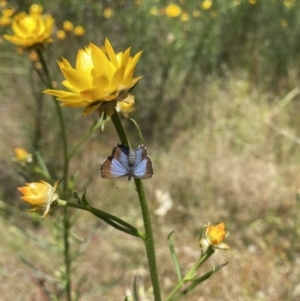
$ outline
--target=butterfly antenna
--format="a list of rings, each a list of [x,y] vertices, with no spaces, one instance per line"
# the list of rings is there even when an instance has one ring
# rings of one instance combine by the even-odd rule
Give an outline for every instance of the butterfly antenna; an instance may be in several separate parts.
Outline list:
[[[123,187],[125,182],[126,184],[126,180],[123,180],[120,184],[120,185],[115,188],[119,189],[122,185]]]

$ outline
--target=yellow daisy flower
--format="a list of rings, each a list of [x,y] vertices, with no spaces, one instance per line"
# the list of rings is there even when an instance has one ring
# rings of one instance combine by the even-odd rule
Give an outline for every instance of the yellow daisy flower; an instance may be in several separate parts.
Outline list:
[[[85,34],[85,30],[82,26],[78,25],[77,27],[76,25],[73,32],[75,36],[83,36]]]
[[[135,56],[131,57],[129,47],[125,52],[115,53],[108,39],[105,39],[105,48],[107,55],[98,47],[92,43],[84,49],[79,50],[76,61],[76,66],[74,69],[67,60],[63,58],[61,62],[58,62],[60,68],[66,79],[62,83],[69,91],[49,89],[44,91],[44,93],[56,96],[58,100],[62,101],[62,106],[84,108],[83,117],[97,110],[101,113],[103,112],[110,116],[113,114],[117,101],[123,101],[131,103],[133,98],[128,97],[128,93],[142,77],[133,77],[136,66],[143,51],[138,52]]]
[[[47,43],[52,43],[51,35],[53,30],[54,20],[51,15],[42,15],[36,12],[28,14],[26,12],[22,12],[14,16],[12,23],[12,29],[15,35],[4,35],[3,37],[7,40],[13,43],[26,49],[27,48],[33,47]]]
[[[178,5],[174,4],[171,4],[167,6],[165,11],[166,13],[169,17],[173,17],[173,18],[177,17],[181,14],[182,10],[181,9]]]
[[[63,29],[65,32],[69,32],[73,31],[74,27],[73,23],[70,21],[67,20],[63,22]]]
[[[27,152],[25,149],[21,148],[15,148],[15,156],[14,161],[18,162],[20,165],[25,166],[27,162],[28,163],[32,162],[32,154]]]
[[[26,186],[20,187],[18,189],[23,195],[21,198],[23,201],[33,206],[33,207],[30,211],[30,212],[38,210],[41,208],[45,208],[43,216],[45,217],[48,213],[50,209],[51,204],[59,198],[58,194],[56,192],[58,186],[60,181],[56,181],[55,185],[53,187],[49,184],[47,182],[42,181],[38,182],[27,183]]]
[[[224,243],[224,239],[226,238],[227,232],[225,228],[225,224],[224,223],[220,223],[219,225],[213,226],[209,224],[206,228],[206,238],[205,238],[200,241],[200,245],[203,246],[212,246],[213,248],[220,249],[229,249],[228,245]]]

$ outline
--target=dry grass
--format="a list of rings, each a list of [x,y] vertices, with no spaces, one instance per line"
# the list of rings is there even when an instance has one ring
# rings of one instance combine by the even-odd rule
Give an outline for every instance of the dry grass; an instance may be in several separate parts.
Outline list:
[[[231,78],[224,90],[215,78],[201,96],[208,108],[205,122],[201,120],[188,130],[178,132],[176,138],[165,147],[148,145],[155,169],[155,177],[144,182],[152,212],[159,207],[154,193],[158,189],[169,192],[173,200],[173,207],[164,217],[152,216],[157,250],[157,257],[163,295],[170,291],[176,280],[167,244],[167,235],[174,230],[173,238],[183,271],[187,271],[199,254],[198,238],[200,227],[208,222],[217,223],[223,220],[231,232],[227,242],[231,247],[230,251],[216,253],[200,273],[207,271],[211,265],[229,261],[228,265],[183,300],[299,300],[299,244],[297,240],[299,221],[297,214],[299,208],[295,196],[299,186],[299,173],[295,160],[299,157],[294,151],[295,143],[275,131],[265,124],[265,120],[271,120],[281,127],[297,132],[290,124],[292,116],[285,109],[274,115],[279,99],[269,102],[267,96],[251,91],[248,82]],[[73,230],[77,237],[89,238],[89,242],[75,262],[74,279],[74,288],[81,283],[82,301],[123,300],[126,289],[131,288],[133,276],[138,275],[145,281],[145,287],[150,288],[145,252],[141,242],[100,223],[92,216],[86,213],[80,213]],[[52,236],[58,235],[50,224],[58,219],[59,215],[55,210],[47,219],[33,222],[24,214],[16,212],[7,218],[0,218],[2,238],[0,249],[0,263],[1,301],[18,300],[44,300],[41,287],[36,280],[46,278],[20,260],[21,256],[34,263],[37,268],[52,276],[58,276],[62,265],[61,250]],[[104,134],[93,136],[71,166],[72,174],[77,176],[77,191],[87,186],[87,199],[96,207],[116,215],[141,228],[142,224],[137,197],[132,184],[104,180],[99,177],[99,168],[102,161],[117,141],[115,135],[108,142],[107,134],[112,131],[109,125]],[[18,105],[11,107],[7,98],[3,115],[0,139],[7,142],[1,146],[6,166],[15,146],[25,141],[19,132],[25,121],[19,118],[9,119],[9,113],[16,116],[20,113]],[[49,278],[45,284],[50,289],[55,289]],[[78,240],[73,243],[73,249],[80,246]],[[12,173],[4,167],[3,175]],[[32,237],[24,235],[28,231]]]

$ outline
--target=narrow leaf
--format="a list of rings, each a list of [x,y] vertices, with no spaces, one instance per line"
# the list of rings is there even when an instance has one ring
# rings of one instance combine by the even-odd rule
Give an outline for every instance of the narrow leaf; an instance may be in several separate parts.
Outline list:
[[[102,114],[100,118],[95,122],[89,130],[79,141],[73,149],[69,154],[68,156],[69,160],[76,154],[79,149],[87,139],[89,139],[92,134],[98,129],[101,128],[101,132],[103,131],[102,128],[105,124],[104,115]]]
[[[176,272],[177,273],[178,281],[181,281],[182,277],[181,274],[179,261],[177,256],[175,250],[173,243],[171,240],[171,235],[172,235],[174,231],[172,231],[168,236],[168,243],[172,257]]]
[[[135,276],[133,282],[133,300],[135,301],[139,301],[139,294],[138,289],[139,291],[138,287],[139,289],[138,281],[138,277]]]
[[[86,198],[86,190],[84,190],[84,192],[82,196],[81,200],[84,205],[89,206],[88,202]]]
[[[119,218],[106,212],[102,211],[90,206],[87,201],[85,197],[85,192],[83,195],[81,199],[80,198],[77,193],[74,193],[74,197],[78,200],[78,204],[71,202],[66,202],[65,206],[71,207],[91,212],[93,214],[110,225],[119,230],[134,236],[139,237],[144,240],[145,235],[136,228],[130,224]]]
[[[42,171],[42,173],[47,179],[51,179],[51,176],[44,161],[42,157],[38,151],[37,150],[34,154],[37,160],[37,162]]]
[[[134,124],[137,129],[139,137],[140,137],[142,145],[143,144],[145,144],[144,139],[144,138],[140,129],[140,128],[137,123],[134,119],[130,118],[130,119]]]
[[[219,265],[215,267],[214,265],[212,269],[212,270],[201,277],[197,279],[191,280],[193,282],[188,287],[181,292],[174,298],[171,300],[174,301],[179,300],[181,297],[187,294],[200,284],[209,278],[216,272],[229,263],[227,262],[224,263]]]

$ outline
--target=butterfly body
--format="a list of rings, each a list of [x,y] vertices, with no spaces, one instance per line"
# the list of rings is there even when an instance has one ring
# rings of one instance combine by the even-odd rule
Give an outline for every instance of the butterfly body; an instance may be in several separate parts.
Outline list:
[[[133,178],[144,179],[152,177],[153,173],[153,169],[151,159],[149,158],[147,149],[144,145],[140,145],[134,150],[130,149],[126,145],[122,144],[118,144],[112,151],[112,155],[105,159],[100,169],[102,178],[113,179],[127,177],[129,181]]]

